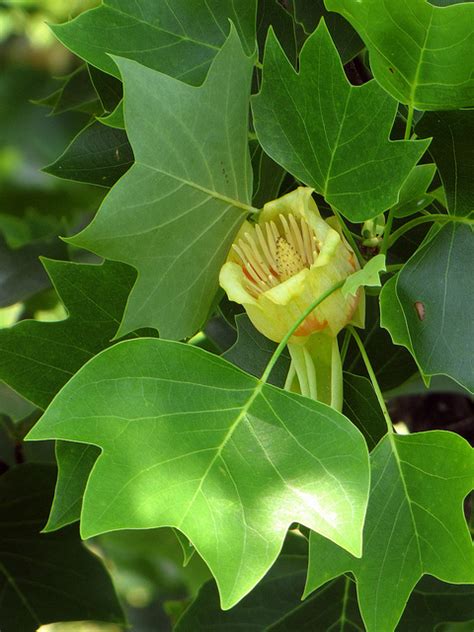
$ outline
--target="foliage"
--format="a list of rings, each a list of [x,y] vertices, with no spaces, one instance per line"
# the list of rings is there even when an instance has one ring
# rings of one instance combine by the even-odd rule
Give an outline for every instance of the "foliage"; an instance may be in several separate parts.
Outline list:
[[[161,604],[156,629],[197,630],[363,630],[378,632],[472,629],[474,562],[472,535],[473,450],[463,436],[442,430],[400,435],[385,403],[422,380],[429,394],[440,375],[466,395],[473,394],[472,262],[473,240],[472,132],[474,96],[471,62],[473,5],[467,2],[310,0],[189,1],[185,0],[105,0],[52,28],[59,44],[31,35],[45,10],[54,22],[72,17],[53,2],[2,8],[0,100],[0,381],[0,554],[1,630],[31,632],[46,623],[88,619],[126,626],[116,591],[128,607],[157,598]],[[253,324],[268,282],[281,314],[287,304],[298,311],[277,323],[288,333],[268,339]],[[307,222],[292,207],[272,214],[274,242],[265,240],[271,229],[267,208],[283,209],[282,197],[300,187],[320,208]],[[237,303],[230,302],[219,287],[219,273],[229,254],[241,280],[231,284]],[[331,306],[347,301],[347,328],[331,327]],[[305,267],[315,272],[324,291],[303,295]],[[16,41],[29,41],[28,54],[17,57]],[[109,570],[80,541],[90,542]]]

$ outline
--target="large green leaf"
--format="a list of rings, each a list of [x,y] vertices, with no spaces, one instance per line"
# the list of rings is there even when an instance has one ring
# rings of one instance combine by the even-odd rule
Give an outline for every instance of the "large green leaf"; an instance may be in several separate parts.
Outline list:
[[[474,110],[461,110],[454,112],[434,112],[425,114],[416,127],[417,135],[433,137],[430,145],[429,151],[436,163],[444,188],[449,212],[456,215],[467,215],[474,210],[474,188],[472,184],[472,176],[474,169],[474,149],[472,141],[474,134]]]
[[[340,12],[357,30],[369,50],[371,67],[375,77],[382,87],[398,100],[420,110],[442,110],[455,109],[471,105],[474,101],[474,84],[471,65],[467,60],[471,59],[474,42],[471,28],[474,17],[474,8],[467,3],[443,8],[433,6],[425,0],[365,0],[361,2],[350,0],[325,0],[328,10]]]
[[[137,162],[110,192],[92,223],[71,241],[104,257],[132,264],[138,271],[138,277],[129,299],[119,335],[143,327],[156,327],[164,338],[182,338],[192,335],[201,326],[207,315],[218,286],[218,273],[240,224],[251,207],[252,176],[247,141],[248,106],[252,61],[246,56],[233,29],[226,43],[215,59],[204,84],[197,89],[126,59],[117,60],[124,78],[126,127]]]
[[[204,78],[212,60],[222,45],[229,31],[229,18],[234,23],[247,52],[252,52],[255,45],[256,0],[210,0],[206,2],[199,0],[170,0],[164,3],[153,0],[141,0],[135,3],[128,0],[104,0],[99,7],[83,13],[68,23],[52,27],[53,31],[65,46],[94,66],[113,75],[118,76],[117,68],[109,54],[113,54],[134,60],[151,68],[193,84],[199,84]]]
[[[27,437],[35,441],[52,438],[97,445],[102,451],[87,482],[81,516],[81,531],[84,538],[115,529],[173,526],[186,535],[209,566],[218,583],[223,607],[228,609],[253,588],[277,558],[290,523],[298,521],[358,555],[361,548],[361,533],[368,491],[367,447],[360,433],[343,415],[322,404],[281,390],[249,376],[222,359],[190,345],[155,339],[141,339],[120,343],[95,357],[71,379]]]
[[[395,217],[406,217],[422,210],[433,201],[433,197],[426,192],[431,183],[435,174],[436,169],[436,165],[432,164],[422,164],[415,167],[401,188],[399,201],[392,209]],[[432,148],[432,143],[430,146],[430,153]]]
[[[323,195],[328,202],[353,221],[360,221],[376,216],[397,202],[400,188],[414,166],[427,147],[429,141],[389,141],[389,135],[398,104],[373,80],[359,87],[351,86],[346,77],[336,50],[323,20],[315,32],[306,42],[301,53],[298,74],[289,62],[274,35],[270,31],[265,52],[262,90],[252,101],[256,130],[259,141],[269,155],[297,178]]]
[[[309,571],[306,590],[307,594],[341,573],[351,571],[356,577],[360,608],[368,632],[393,632],[399,620],[409,596],[419,579],[426,573],[450,583],[474,583],[474,550],[463,510],[463,501],[474,485],[474,452],[467,442],[458,435],[443,431],[433,431],[404,436],[391,435],[382,440],[371,454],[372,476],[369,506],[364,529],[364,545],[362,558],[358,559],[313,533],[311,538]]]
[[[69,313],[69,318],[59,322],[42,322],[26,319],[9,329],[0,330],[0,378],[29,400],[44,409],[60,389],[76,372],[86,362],[101,350],[110,345],[119,325],[127,297],[135,277],[134,271],[125,265],[109,262],[99,265],[89,265],[43,259],[43,265]]]
[[[35,632],[41,625],[58,621],[99,620],[123,623],[123,615],[110,579],[100,561],[83,547],[76,528],[69,527],[55,534],[40,534],[48,513],[54,484],[55,468],[47,465],[25,464],[9,471],[0,477],[0,592],[2,596],[0,615],[1,632]]]
[[[443,227],[413,255],[398,275],[396,280],[383,290],[381,302],[382,324],[390,333],[397,344],[402,344],[410,350],[425,378],[441,374],[449,376],[470,391],[474,393],[474,331],[473,320],[466,315],[472,312],[471,298],[474,294],[474,276],[466,272],[472,269],[472,253],[474,245],[474,238],[471,226],[454,222]]]
[[[60,157],[52,164],[43,170],[47,173],[62,178],[105,187],[110,187],[129,169],[133,162],[133,154],[125,132],[103,124],[97,121],[93,121],[82,130],[71,142]]]

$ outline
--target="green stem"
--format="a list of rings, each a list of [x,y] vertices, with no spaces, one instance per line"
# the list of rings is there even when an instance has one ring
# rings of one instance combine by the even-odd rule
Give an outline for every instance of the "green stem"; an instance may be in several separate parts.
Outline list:
[[[403,269],[404,264],[403,263],[401,264],[391,264],[386,266],[386,270],[381,273],[391,273],[399,271],[402,267]]]
[[[362,256],[351,232],[345,223],[340,214],[335,208],[331,207],[334,214],[337,218],[342,228],[343,234],[353,250],[358,260],[361,267],[363,267],[366,262]]]
[[[394,219],[394,213],[393,209],[389,209],[386,225],[384,231],[383,239],[380,251],[381,254],[386,254],[389,246],[389,239]]]
[[[290,338],[311,312],[323,302],[327,298],[336,291],[342,287],[345,282],[345,279],[340,281],[319,296],[302,314],[295,322],[284,337],[275,350],[272,355],[260,380],[261,382],[266,383],[279,357],[285,348]]]
[[[365,365],[381,409],[386,423],[389,435],[394,433],[390,416],[381,390],[374,372],[373,368],[369,359],[362,341],[359,335],[352,325],[347,327],[356,342]]]
[[[411,135],[411,131],[413,120],[414,113],[414,109],[412,105],[409,105],[408,110],[405,129],[404,140],[409,140]]]
[[[389,247],[393,245],[400,237],[410,230],[418,225],[429,222],[447,223],[452,222],[464,223],[470,225],[474,225],[474,219],[470,219],[466,217],[442,215],[438,214],[431,214],[418,217],[408,222],[402,226],[391,235],[389,241]]]
[[[344,337],[343,342],[341,348],[341,360],[342,364],[344,364],[348,349],[350,341],[351,336],[350,332],[346,329],[344,333]]]
[[[389,209],[388,215],[383,237],[380,253],[386,255],[387,251],[391,244],[390,239],[390,235],[394,219],[394,213],[393,209]],[[408,140],[410,139],[414,113],[414,109],[412,105],[409,105],[408,110],[405,129],[404,136],[404,140]]]

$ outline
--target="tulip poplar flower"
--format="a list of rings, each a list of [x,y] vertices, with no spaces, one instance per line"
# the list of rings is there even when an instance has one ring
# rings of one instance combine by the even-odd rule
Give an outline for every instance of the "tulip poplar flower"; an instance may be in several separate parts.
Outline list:
[[[312,197],[313,188],[299,187],[294,191],[264,205],[256,223],[245,221],[236,238],[227,259],[220,272],[220,283],[230,300],[242,304],[256,329],[273,341],[280,342],[304,311],[324,292],[360,268],[354,253],[344,238],[336,218],[323,219]],[[364,317],[364,294],[361,288],[355,296],[343,296],[340,290],[335,291],[310,313],[290,338],[288,347],[292,360],[285,387],[326,403],[340,410],[342,406],[342,369],[337,340],[337,335],[348,323],[363,327]]]

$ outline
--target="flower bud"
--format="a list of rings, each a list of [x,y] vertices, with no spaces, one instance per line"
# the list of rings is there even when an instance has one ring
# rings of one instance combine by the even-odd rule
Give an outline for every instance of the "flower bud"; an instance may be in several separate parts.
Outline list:
[[[256,225],[246,221],[238,233],[227,260],[220,272],[220,283],[230,299],[244,306],[251,321],[258,330],[271,340],[280,342],[298,318],[318,297],[359,268],[355,254],[342,235],[336,218],[322,219],[312,196],[313,188],[300,187],[294,191],[266,204],[260,213]],[[363,326],[364,314],[363,290],[359,291],[357,295],[344,298],[338,289],[314,309],[293,334],[289,342],[303,344],[311,334],[321,331],[334,338],[342,328],[351,322]]]

